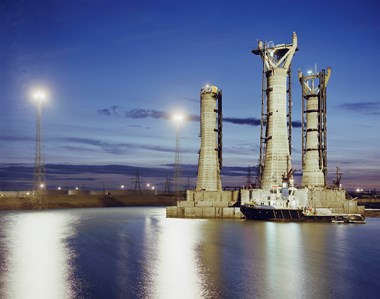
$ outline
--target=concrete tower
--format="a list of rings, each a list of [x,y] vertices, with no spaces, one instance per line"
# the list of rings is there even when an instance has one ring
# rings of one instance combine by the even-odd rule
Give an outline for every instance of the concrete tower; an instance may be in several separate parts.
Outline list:
[[[317,187],[326,185],[327,169],[327,154],[326,131],[326,89],[331,73],[331,68],[327,67],[327,74],[324,69],[321,72],[314,74],[309,73],[309,76],[304,76],[300,70],[298,72],[299,79],[302,87],[302,109],[303,113],[302,120],[302,164],[303,168],[302,185],[306,187]]]
[[[200,134],[201,140],[201,144],[199,156],[196,190],[215,191],[219,191],[222,189],[220,176],[221,156],[222,151],[221,138],[222,121],[221,120],[221,90],[214,86],[208,86],[201,89],[200,100],[201,112],[200,116],[201,128]]]
[[[285,44],[275,45],[268,43],[258,42],[258,48],[252,51],[255,54],[261,56],[266,79],[266,114],[262,116],[266,125],[264,141],[265,145],[265,152],[263,160],[263,170],[261,176],[261,188],[265,190],[269,189],[274,185],[281,185],[283,177],[287,175],[291,168],[291,159],[289,147],[289,143],[287,117],[287,81],[288,73],[292,59],[297,48],[297,37],[294,31],[293,36],[292,44]]]

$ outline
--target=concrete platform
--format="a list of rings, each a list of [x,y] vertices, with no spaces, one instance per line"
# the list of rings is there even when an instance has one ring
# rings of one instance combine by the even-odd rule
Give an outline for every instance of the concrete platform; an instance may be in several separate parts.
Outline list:
[[[211,219],[243,219],[244,217],[240,211],[240,207],[166,207],[166,218],[183,218],[204,219],[204,218]]]

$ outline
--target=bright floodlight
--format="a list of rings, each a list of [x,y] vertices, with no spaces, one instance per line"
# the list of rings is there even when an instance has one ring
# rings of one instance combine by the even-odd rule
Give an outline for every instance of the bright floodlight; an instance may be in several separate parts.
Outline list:
[[[175,122],[180,123],[184,120],[184,118],[183,114],[177,113],[175,114],[174,115],[174,120]]]
[[[33,98],[37,100],[41,101],[46,99],[46,93],[44,91],[40,90],[38,91],[37,91],[33,94]]]
[[[41,190],[43,187],[44,189],[44,184],[43,183],[41,184],[40,185]]]
[[[309,76],[310,75],[312,74],[312,70],[308,70],[307,72]]]

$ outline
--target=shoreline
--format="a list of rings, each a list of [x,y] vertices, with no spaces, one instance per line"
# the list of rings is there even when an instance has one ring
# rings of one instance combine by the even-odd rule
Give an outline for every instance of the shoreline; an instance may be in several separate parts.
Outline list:
[[[47,209],[65,209],[86,208],[117,207],[140,206],[171,206],[175,205],[173,196],[148,194],[136,195],[126,194],[128,195],[89,195],[77,194],[75,195],[47,195]],[[31,196],[13,197],[3,197],[0,198],[0,210],[35,210],[33,201]]]

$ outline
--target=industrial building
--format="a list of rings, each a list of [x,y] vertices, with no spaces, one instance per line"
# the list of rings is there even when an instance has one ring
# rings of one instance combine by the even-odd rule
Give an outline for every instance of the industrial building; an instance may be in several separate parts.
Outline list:
[[[201,128],[200,132],[201,142],[199,154],[197,184],[195,190],[187,190],[187,196],[186,201],[179,201],[176,207],[167,207],[167,217],[202,218],[239,218],[243,216],[239,210],[238,206],[247,202],[253,202],[258,205],[270,205],[275,191],[282,197],[288,199],[288,186],[293,189],[292,197],[298,208],[303,209],[308,212],[319,213],[325,212],[346,214],[355,213],[364,214],[364,207],[358,206],[356,201],[346,199],[346,192],[341,186],[338,179],[332,187],[327,185],[327,95],[326,90],[331,74],[331,68],[317,72],[311,73],[305,76],[299,70],[298,75],[302,90],[302,184],[295,189],[293,176],[294,170],[291,163],[292,135],[292,102],[291,62],[298,48],[297,36],[295,31],[292,36],[292,42],[288,44],[279,44],[258,42],[258,47],[251,52],[262,59],[262,85],[259,168],[260,172],[258,188],[229,191],[223,190],[220,177],[220,171],[222,164],[222,92],[215,86],[207,86],[201,89],[200,100],[201,111],[200,122]]]

